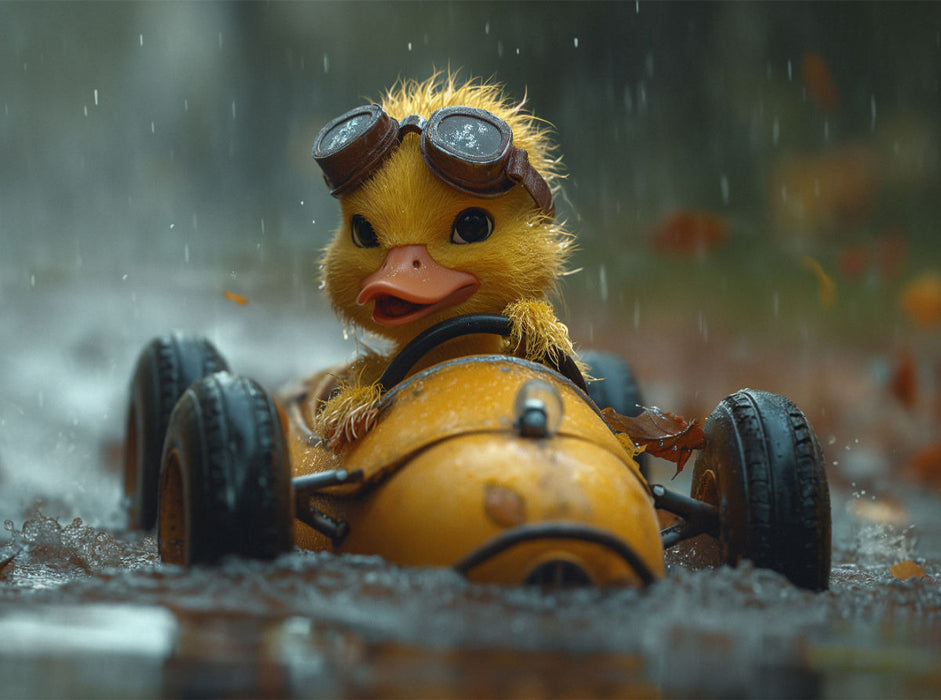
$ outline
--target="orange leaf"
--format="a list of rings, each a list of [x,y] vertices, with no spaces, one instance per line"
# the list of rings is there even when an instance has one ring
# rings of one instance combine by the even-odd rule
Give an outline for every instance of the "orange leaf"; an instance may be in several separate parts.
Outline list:
[[[901,305],[905,313],[916,326],[927,328],[936,327],[941,324],[941,273],[937,270],[930,270],[919,275],[907,284],[902,292]]]
[[[245,296],[229,291],[224,291],[223,294],[226,299],[235,303],[240,306],[244,306],[248,304],[248,300]]]
[[[603,408],[602,414],[616,431],[627,434],[638,447],[644,447],[649,454],[677,463],[677,475],[681,471],[693,451],[702,448],[705,442],[705,434],[696,419],[688,422],[682,417],[654,408],[645,408],[638,417],[630,417],[619,414],[611,408]]]
[[[928,576],[922,566],[911,560],[905,560],[890,567],[891,574],[896,578],[902,580],[906,580],[913,577],[922,578]]]

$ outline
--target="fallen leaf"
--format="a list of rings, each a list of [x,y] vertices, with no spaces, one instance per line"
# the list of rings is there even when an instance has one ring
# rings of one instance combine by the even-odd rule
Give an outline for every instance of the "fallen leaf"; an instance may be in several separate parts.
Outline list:
[[[722,243],[726,235],[727,225],[724,218],[711,212],[689,209],[680,209],[658,223],[651,234],[650,241],[656,250],[690,256],[702,255],[711,251]]]
[[[811,256],[803,255],[801,261],[803,266],[808,269],[815,275],[817,282],[819,302],[823,308],[828,309],[832,307],[836,298],[836,285],[832,279],[823,269],[819,262]]]
[[[936,269],[921,274],[908,283],[902,293],[901,304],[904,311],[912,322],[917,326],[925,328],[941,325],[941,274]]]
[[[907,471],[912,477],[941,491],[941,443],[937,443],[920,450],[910,457]]]
[[[869,252],[864,246],[852,246],[843,250],[840,255],[838,265],[841,274],[845,277],[855,281],[862,279],[871,266],[871,260]]]
[[[788,235],[842,235],[868,220],[879,193],[878,162],[873,152],[867,147],[850,145],[820,153],[790,154],[775,167],[771,177],[772,211],[778,229]]]
[[[923,567],[911,560],[905,560],[890,567],[890,572],[896,579],[905,580],[912,578],[925,578],[927,575]]]
[[[917,403],[918,395],[918,386],[916,369],[914,360],[910,351],[901,350],[892,369],[889,385],[890,392],[902,405],[909,409],[913,409]]]
[[[248,304],[248,300],[245,296],[229,291],[224,291],[223,294],[226,299],[235,303],[240,306],[244,306]]]
[[[817,107],[826,114],[831,115],[839,111],[840,100],[838,91],[830,70],[821,55],[815,52],[806,52],[802,58],[801,65],[801,77],[808,94]]]
[[[688,422],[682,417],[654,408],[646,408],[636,417],[623,416],[610,408],[603,408],[602,414],[614,429],[629,436],[638,447],[643,447],[647,453],[677,463],[677,470],[675,475],[680,473],[694,450],[701,449],[705,443],[705,435],[696,418]]]

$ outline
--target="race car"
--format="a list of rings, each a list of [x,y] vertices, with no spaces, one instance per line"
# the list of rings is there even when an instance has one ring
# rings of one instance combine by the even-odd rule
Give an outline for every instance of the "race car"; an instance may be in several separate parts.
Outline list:
[[[505,355],[479,355],[446,361],[416,372],[413,366],[434,347],[466,334],[509,334],[510,320],[497,314],[452,317],[420,334],[395,357],[379,382],[383,393],[372,429],[338,452],[322,442],[312,428],[318,409],[337,387],[328,369],[274,396],[253,380],[235,375],[215,347],[202,337],[171,334],[153,339],[141,352],[131,384],[123,478],[132,529],[156,529],[161,560],[181,565],[210,564],[230,555],[269,559],[295,547],[345,554],[377,555],[398,566],[453,567],[477,583],[647,587],[666,576],[664,550],[702,534],[717,540],[718,564],[745,561],[780,572],[799,587],[826,590],[830,571],[830,504],[822,450],[807,417],[789,400],[779,395],[745,388],[723,399],[705,422],[693,470],[690,496],[648,482],[638,461],[648,458],[609,417],[636,414],[640,402],[636,382],[626,363],[612,355],[585,353],[595,381],[587,382],[571,356],[552,367]]]

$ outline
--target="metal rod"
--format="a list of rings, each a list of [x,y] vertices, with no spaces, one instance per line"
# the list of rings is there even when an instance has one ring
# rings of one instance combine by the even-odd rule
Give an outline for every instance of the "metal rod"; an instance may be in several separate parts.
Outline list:
[[[716,507],[712,505],[667,489],[661,485],[652,485],[651,489],[654,499],[655,508],[666,511],[683,518],[684,522],[661,530],[661,537],[664,548],[670,547],[683,540],[688,539],[704,533],[717,537],[719,530],[719,513]]]
[[[296,504],[296,518],[327,537],[331,540],[334,548],[338,547],[349,533],[349,525],[346,521],[335,519],[313,506],[304,499],[299,498]]]
[[[327,471],[292,478],[292,484],[295,494],[309,496],[324,488],[350,483],[356,483],[363,480],[363,470],[349,472],[343,468]]]

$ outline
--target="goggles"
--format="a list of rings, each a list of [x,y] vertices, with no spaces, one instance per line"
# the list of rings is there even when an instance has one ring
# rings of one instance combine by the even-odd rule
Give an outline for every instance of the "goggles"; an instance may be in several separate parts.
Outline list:
[[[390,155],[407,133],[419,134],[421,154],[427,165],[437,177],[459,190],[482,197],[498,197],[518,183],[522,184],[540,209],[551,217],[554,213],[551,191],[546,181],[529,162],[527,152],[512,145],[512,130],[506,122],[488,111],[466,106],[453,106],[436,110],[427,121],[418,115],[408,116],[400,122],[391,117],[377,104],[356,108],[331,121],[321,130],[314,143],[312,155],[322,170],[332,195],[339,196],[356,188]]]

